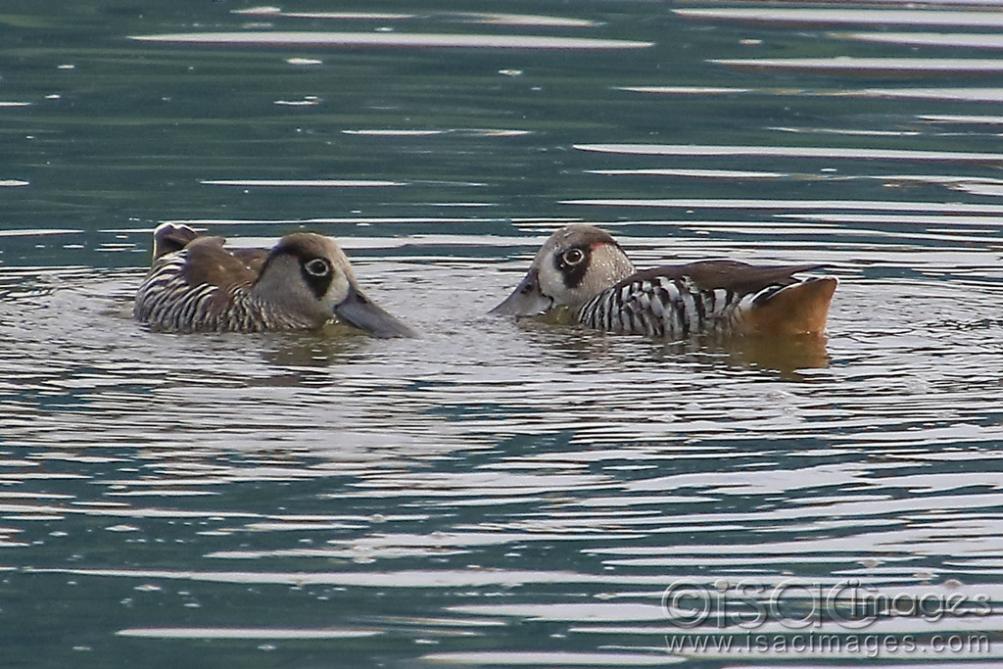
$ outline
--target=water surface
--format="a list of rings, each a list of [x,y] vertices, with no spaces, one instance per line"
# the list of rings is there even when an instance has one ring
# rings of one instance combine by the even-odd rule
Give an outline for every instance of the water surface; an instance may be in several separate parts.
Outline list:
[[[884,616],[865,631],[919,644],[913,653],[883,653],[893,666],[991,666],[1001,655],[1003,300],[999,115],[1003,74],[985,49],[999,47],[997,2],[863,4],[586,2],[450,3],[298,3],[269,8],[237,3],[43,3],[14,0],[3,7],[0,111],[0,509],[0,642],[6,667],[206,666],[663,666],[715,667],[853,665],[868,661],[868,652],[792,653],[670,647],[720,630],[673,626],[662,600],[667,587],[680,582],[712,587],[747,579],[771,586],[790,580],[823,588],[852,579],[889,597],[987,597],[990,616]],[[814,344],[663,342],[485,315],[511,289],[550,230],[576,220],[613,231],[639,267],[713,257],[751,261],[826,263],[841,280],[826,341]],[[291,229],[313,230],[339,238],[373,298],[424,333],[418,340],[373,340],[336,325],[320,333],[179,336],[151,333],[130,320],[131,297],[149,262],[150,230],[162,221],[187,222],[245,247],[266,246]],[[949,651],[932,648],[938,634],[977,644]],[[787,640],[796,633],[771,620],[758,630]],[[804,592],[790,601],[803,612],[811,604]]]

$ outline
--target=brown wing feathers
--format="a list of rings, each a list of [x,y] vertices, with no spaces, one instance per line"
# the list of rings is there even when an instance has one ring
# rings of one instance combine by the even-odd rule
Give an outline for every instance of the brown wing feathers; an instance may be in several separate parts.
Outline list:
[[[188,244],[185,248],[189,256],[184,268],[185,279],[190,286],[205,284],[213,285],[225,289],[238,284],[254,282],[258,272],[223,247],[223,237],[200,237]]]
[[[186,282],[191,286],[207,284],[223,288],[228,288],[235,285],[253,282],[260,272],[269,253],[262,249],[236,249],[231,251],[224,248],[225,239],[217,236],[200,236],[198,232],[185,225],[166,223],[156,229],[154,235],[154,259],[186,249],[188,256],[183,272]]]
[[[622,280],[617,287],[640,281],[663,277],[670,279],[682,279],[687,278],[704,290],[724,289],[739,293],[749,293],[756,292],[770,286],[787,286],[798,282],[792,275],[802,272],[815,270],[825,267],[819,264],[802,265],[755,266],[736,261],[726,260],[711,260],[678,265],[662,266],[639,272]]]

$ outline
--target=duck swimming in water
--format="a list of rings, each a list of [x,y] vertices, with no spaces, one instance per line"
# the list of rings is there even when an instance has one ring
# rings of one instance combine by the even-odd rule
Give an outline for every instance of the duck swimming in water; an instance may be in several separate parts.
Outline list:
[[[133,312],[135,319],[158,330],[170,332],[252,332],[319,328],[334,318],[379,337],[415,337],[415,332],[367,298],[360,289],[347,258],[333,239],[312,233],[295,233],[284,236],[271,250],[251,249],[226,250],[223,237],[202,236],[187,226],[164,223],[154,231],[154,256],[152,265],[136,295]]]
[[[651,336],[677,338],[696,333],[782,335],[820,334],[825,330],[831,299],[838,283],[836,277],[793,278],[794,274],[820,269],[821,265],[790,265],[758,266],[730,260],[710,260],[637,271],[620,246],[608,233],[594,226],[575,224],[557,230],[543,245],[524,278],[509,297],[491,311],[495,314],[525,316],[542,314],[566,307],[576,321],[588,327],[612,332],[645,334]]]

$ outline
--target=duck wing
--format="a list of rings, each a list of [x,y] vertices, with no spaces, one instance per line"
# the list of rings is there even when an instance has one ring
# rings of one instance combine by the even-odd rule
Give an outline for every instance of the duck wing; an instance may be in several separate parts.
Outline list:
[[[244,249],[234,249],[231,254],[245,264],[246,267],[253,272],[255,276],[259,275],[269,255],[269,251],[265,249],[248,248]]]
[[[755,293],[772,286],[787,286],[801,282],[792,275],[824,268],[823,264],[783,265],[753,265],[743,262],[728,260],[710,260],[677,265],[667,265],[641,271],[624,279],[617,284],[618,288],[632,283],[656,280],[662,278],[669,280],[682,280],[691,282],[700,290],[712,291],[722,289],[741,294]]]
[[[253,260],[258,264],[256,269],[235,253],[224,248],[224,239],[220,237],[199,237],[184,248],[185,260],[182,273],[188,286],[209,285],[227,289],[240,285],[252,283],[257,278],[260,266],[268,252],[259,251],[262,256],[260,260]]]

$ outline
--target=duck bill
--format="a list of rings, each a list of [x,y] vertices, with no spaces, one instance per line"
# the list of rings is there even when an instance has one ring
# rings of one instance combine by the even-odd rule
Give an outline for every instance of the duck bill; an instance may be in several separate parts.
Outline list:
[[[540,289],[538,272],[535,268],[530,270],[510,295],[502,302],[490,311],[489,314],[516,316],[531,316],[545,313],[553,307],[553,299],[544,295]]]
[[[360,329],[376,337],[384,338],[397,337],[413,337],[417,336],[415,331],[378,306],[353,285],[346,299],[334,307],[334,313],[341,321]]]

